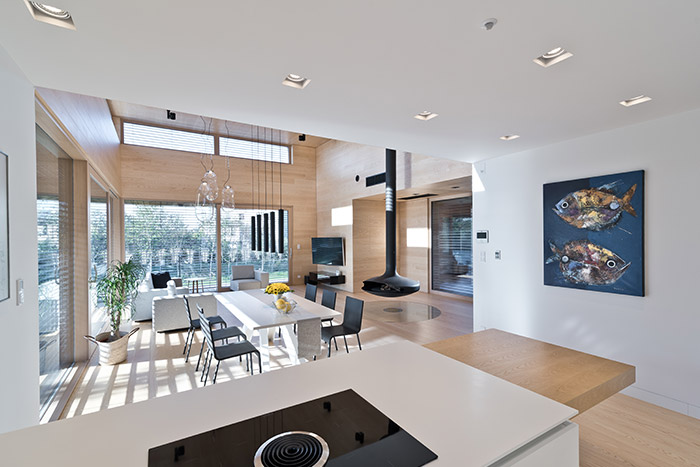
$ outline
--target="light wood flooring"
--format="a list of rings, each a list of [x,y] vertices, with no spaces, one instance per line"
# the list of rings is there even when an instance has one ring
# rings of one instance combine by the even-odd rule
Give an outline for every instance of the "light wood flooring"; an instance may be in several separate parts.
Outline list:
[[[580,466],[587,467],[700,467],[700,421],[644,402],[619,393],[574,419],[580,425]],[[100,367],[93,358],[60,417],[66,418],[193,389],[202,385],[194,370],[201,337],[198,333],[193,348],[194,359],[185,364],[182,354],[186,332],[152,333],[149,323],[138,323],[141,329],[129,342],[128,362],[112,367]],[[442,315],[434,320],[408,323],[387,323],[364,318],[361,336],[363,348],[377,346],[405,339],[424,344],[472,332],[472,303],[434,294],[417,293],[406,300],[434,305],[442,311]],[[222,364],[216,383],[249,376],[242,365],[234,359]],[[271,350],[271,371],[288,366],[290,362],[280,347]],[[369,301],[382,300],[364,293],[350,295]],[[238,324],[234,318],[224,310],[218,311],[232,325]],[[339,294],[336,309],[342,310],[346,294]],[[356,339],[349,337],[350,352],[358,351]],[[324,351],[319,358],[326,358]]]

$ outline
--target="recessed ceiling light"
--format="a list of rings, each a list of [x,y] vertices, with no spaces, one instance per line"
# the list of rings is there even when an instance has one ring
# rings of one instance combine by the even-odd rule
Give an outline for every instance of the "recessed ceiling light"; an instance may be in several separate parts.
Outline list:
[[[520,135],[513,134],[511,135],[505,135],[500,137],[501,140],[508,141],[516,139],[520,137]]]
[[[281,84],[288,86],[299,89],[303,89],[309,84],[311,80],[296,74],[288,74]]]
[[[533,61],[539,65],[545,68],[560,62],[574,55],[561,47],[557,47],[549,51],[534,59]]]
[[[643,103],[652,100],[652,98],[644,95],[641,95],[619,102],[622,106],[628,107]]]
[[[32,16],[35,20],[61,27],[74,30],[76,29],[70,12],[57,7],[36,2],[27,0],[25,2]]]
[[[424,111],[414,116],[414,118],[425,121],[432,119],[438,116],[439,115],[430,111]]]

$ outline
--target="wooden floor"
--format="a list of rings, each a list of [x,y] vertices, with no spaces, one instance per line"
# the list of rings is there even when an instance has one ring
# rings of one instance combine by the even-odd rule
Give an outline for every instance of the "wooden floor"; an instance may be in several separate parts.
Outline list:
[[[573,419],[580,427],[580,466],[585,467],[700,467],[700,421],[623,395],[618,394]],[[60,418],[68,418],[130,403],[190,390],[202,385],[194,369],[196,358],[185,364],[182,352],[186,332],[151,333],[150,323],[138,323],[142,330],[129,342],[128,362],[112,367],[100,367],[93,361],[78,384]],[[389,323],[363,319],[362,347],[372,347],[406,339],[420,344],[424,344],[472,332],[472,303],[433,294],[418,293],[407,299],[411,301],[430,304],[439,308],[443,314],[434,320],[409,323]],[[237,360],[233,359],[222,366],[218,380],[222,382],[233,379],[249,377]],[[275,370],[291,365],[281,349],[273,348],[271,354],[271,369]],[[381,299],[364,293],[350,294],[368,301]],[[336,308],[342,311],[346,294],[339,294]],[[234,318],[223,310],[219,311],[230,324],[237,324]],[[350,352],[358,351],[356,341],[349,337]],[[193,346],[194,353],[200,349],[199,334]]]
[[[700,466],[700,420],[683,415],[619,393],[572,420],[580,426],[580,466],[585,467],[676,467]]]

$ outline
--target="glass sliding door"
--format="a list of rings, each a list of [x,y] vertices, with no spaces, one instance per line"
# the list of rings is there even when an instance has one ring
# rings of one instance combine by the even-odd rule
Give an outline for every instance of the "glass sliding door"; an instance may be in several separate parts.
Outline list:
[[[472,197],[467,197],[432,202],[431,208],[432,240],[432,289],[469,297],[473,296],[472,236]]]
[[[278,253],[251,251],[251,216],[268,213],[275,216],[275,245],[277,250],[279,218],[278,211],[268,211],[248,209],[221,209],[222,288],[228,288],[231,278],[231,265],[254,265],[258,269],[268,272],[270,276],[270,282],[287,282],[289,278],[289,245],[288,223],[289,217],[288,212],[284,211],[283,225],[284,229],[284,252]]]
[[[39,321],[40,417],[44,414],[58,388],[74,362],[73,241],[73,189],[72,160],[38,125],[36,129],[37,149],[37,229],[38,251],[38,305]]]
[[[169,272],[171,277],[180,277],[185,281],[183,285],[187,285],[187,279],[200,279],[205,290],[217,290],[217,262],[216,217],[202,222],[197,218],[194,204],[184,204],[131,201],[125,201],[124,206],[124,227],[126,260],[133,258],[145,267],[147,272]]]
[[[90,333],[94,336],[103,330],[107,321],[104,305],[97,297],[96,286],[97,282],[105,276],[109,264],[108,243],[108,214],[107,203],[108,193],[100,184],[91,177],[90,182],[90,201],[89,214],[90,236]]]

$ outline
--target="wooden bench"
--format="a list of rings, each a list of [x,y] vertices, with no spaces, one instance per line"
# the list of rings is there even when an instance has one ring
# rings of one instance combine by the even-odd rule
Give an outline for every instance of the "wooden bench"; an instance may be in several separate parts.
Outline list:
[[[510,382],[576,409],[581,413],[620,391],[635,382],[635,367],[622,363],[495,329],[491,329],[427,344],[425,347]]]

